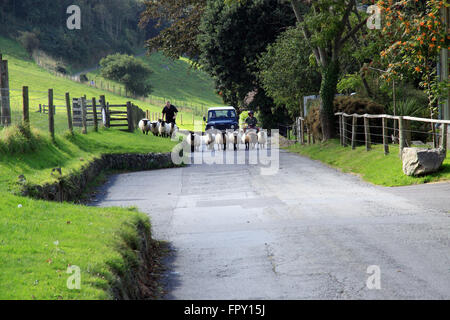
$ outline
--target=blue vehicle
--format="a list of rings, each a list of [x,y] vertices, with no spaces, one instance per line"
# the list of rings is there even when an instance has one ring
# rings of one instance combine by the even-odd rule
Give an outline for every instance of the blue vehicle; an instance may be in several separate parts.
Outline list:
[[[203,120],[207,122],[205,130],[214,129],[221,130],[223,133],[227,130],[235,130],[239,129],[239,119],[235,107],[215,107],[208,110],[208,118],[204,117]]]

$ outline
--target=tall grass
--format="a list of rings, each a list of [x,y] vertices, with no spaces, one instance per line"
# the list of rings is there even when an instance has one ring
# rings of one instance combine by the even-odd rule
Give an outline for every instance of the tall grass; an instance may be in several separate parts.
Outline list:
[[[35,151],[40,147],[47,142],[39,133],[38,129],[31,129],[27,126],[23,124],[16,124],[0,130],[0,153],[6,154],[10,154],[27,153]]]

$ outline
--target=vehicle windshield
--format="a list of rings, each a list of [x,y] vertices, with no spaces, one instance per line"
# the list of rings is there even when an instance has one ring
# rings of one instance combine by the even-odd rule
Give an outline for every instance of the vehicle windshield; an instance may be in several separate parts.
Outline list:
[[[210,110],[208,114],[208,118],[210,121],[225,120],[229,120],[234,119],[236,118],[236,114],[234,110]]]

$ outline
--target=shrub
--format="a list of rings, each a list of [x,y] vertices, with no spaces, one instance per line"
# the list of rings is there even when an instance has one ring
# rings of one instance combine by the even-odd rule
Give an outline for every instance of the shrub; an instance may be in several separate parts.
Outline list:
[[[362,98],[350,96],[337,96],[334,101],[334,112],[343,112],[349,114],[385,114],[385,108],[381,105],[367,98]],[[315,139],[322,140],[322,129],[320,119],[320,113],[319,106],[312,106],[306,118],[306,123],[310,128],[311,132],[314,136]],[[364,140],[364,127],[358,126],[356,139],[362,141]],[[376,119],[370,119],[370,126],[380,126],[380,120]],[[380,128],[375,128],[370,131],[375,134],[381,134]],[[358,119],[358,125],[362,125],[362,119]],[[379,138],[374,140],[375,143],[381,137],[377,136]],[[337,116],[335,121],[338,121]]]
[[[7,154],[14,154],[27,153],[35,151],[43,142],[43,138],[40,136],[38,131],[34,129],[30,129],[22,124],[7,127],[0,131],[0,153]]]
[[[151,91],[151,87],[148,81],[148,77],[152,72],[150,68],[141,61],[132,56],[121,54],[113,54],[115,55],[110,55],[100,61],[101,71],[101,75],[106,78],[112,80],[117,81],[125,85],[126,90],[136,95],[143,96],[147,96]]]
[[[18,38],[18,40],[29,54],[32,55],[33,51],[39,48],[40,41],[39,40],[36,34],[32,32],[24,31],[26,32],[21,32],[21,34]]]

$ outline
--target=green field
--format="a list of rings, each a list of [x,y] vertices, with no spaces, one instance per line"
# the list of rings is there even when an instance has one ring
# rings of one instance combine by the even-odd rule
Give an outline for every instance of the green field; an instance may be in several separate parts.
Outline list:
[[[98,99],[100,95],[105,95],[107,101],[111,104],[123,104],[130,101],[145,111],[161,113],[163,105],[154,105],[138,100],[125,97],[64,78],[58,77],[36,65],[24,51],[21,45],[12,40],[0,37],[0,50],[3,54],[3,58],[8,60],[11,95],[12,119],[13,123],[19,123],[21,118],[22,98],[22,86],[29,86],[31,120],[34,127],[47,131],[48,123],[47,115],[35,112],[39,109],[39,104],[48,104],[48,89],[52,88],[54,92],[54,105],[65,106],[65,93],[69,92],[72,98],[86,95],[89,100],[94,96]],[[183,99],[193,105],[197,106],[201,103],[219,105],[221,100],[214,93],[211,81],[197,71],[195,76],[187,74],[189,62],[179,61],[173,64],[178,66],[173,73],[168,73],[166,78],[155,70],[155,74],[158,78],[159,94],[164,97],[165,93],[173,91],[172,88],[181,87],[175,91],[177,99]],[[56,131],[62,133],[67,129],[67,118],[64,108],[57,108],[57,114],[55,118],[56,125]],[[192,112],[188,109],[181,111],[179,116],[183,116],[183,123],[180,127],[190,128],[192,124]],[[194,120],[201,120],[201,115],[195,115]],[[180,82],[184,83],[183,87],[178,86]],[[178,78],[183,79],[178,82],[174,80]],[[153,63],[159,64],[155,59]],[[198,94],[199,98],[194,99]]]
[[[298,144],[291,146],[287,150],[309,157],[315,160],[319,160],[327,164],[344,172],[356,174],[365,180],[373,184],[391,187],[396,186],[401,186],[450,180],[450,159],[449,155],[444,162],[442,169],[436,173],[421,177],[414,177],[406,176],[402,170],[402,162],[398,154],[398,145],[394,145],[390,146],[391,153],[385,157],[383,145],[373,145],[371,151],[367,152],[364,146],[360,146],[353,150],[349,147],[342,147],[338,140],[332,140],[325,143],[320,143],[302,146]]]
[[[169,100],[176,105],[199,106],[204,105],[205,107],[223,105],[221,98],[214,91],[214,84],[211,78],[205,73],[200,70],[191,68],[191,63],[188,59],[184,58],[174,61],[167,58],[161,53],[155,53],[150,56],[143,56],[138,58],[150,66],[153,73],[148,77],[153,88],[150,98],[154,100]],[[125,92],[124,87],[118,83],[101,77],[99,70],[87,74],[89,79],[94,79],[98,86],[113,88],[118,92],[119,88],[123,88],[121,92]]]

